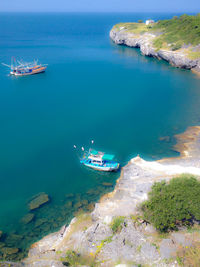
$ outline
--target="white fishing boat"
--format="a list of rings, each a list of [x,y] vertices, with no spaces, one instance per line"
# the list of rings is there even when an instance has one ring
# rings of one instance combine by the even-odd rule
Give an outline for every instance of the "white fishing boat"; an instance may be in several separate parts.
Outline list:
[[[12,58],[11,61],[11,65],[8,65],[4,63],[1,64],[10,68],[10,75],[19,76],[24,76],[36,74],[42,73],[46,71],[47,65],[48,64],[38,64],[38,60],[31,62],[25,62],[17,60],[14,58]]]
[[[118,162],[114,161],[114,155],[108,154],[94,150],[95,149],[89,149],[89,151],[84,153],[84,154],[81,160],[80,161],[82,164],[88,167],[95,169],[95,170],[111,172],[109,171],[116,171],[119,169],[120,165]]]

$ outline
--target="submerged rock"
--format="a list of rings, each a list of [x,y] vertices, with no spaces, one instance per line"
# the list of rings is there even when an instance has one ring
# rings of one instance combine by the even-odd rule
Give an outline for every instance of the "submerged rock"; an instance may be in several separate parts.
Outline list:
[[[0,240],[3,234],[2,230],[1,232],[0,230]]]
[[[5,242],[7,246],[14,246],[20,242],[23,238],[23,236],[15,234],[10,234],[6,237]]]
[[[73,193],[69,193],[68,195],[67,193],[65,197],[68,199],[70,199],[74,197],[74,194]]]
[[[83,207],[84,206],[88,205],[88,200],[87,199],[83,199],[82,202]]]
[[[76,211],[82,208],[82,203],[81,202],[78,202],[74,205],[75,211],[76,214]]]
[[[163,141],[170,142],[170,136],[161,136],[163,137],[159,137],[159,141]]]
[[[88,200],[86,199],[82,200],[81,200],[75,203],[74,206],[74,207],[76,210],[83,207],[88,205]]]
[[[49,196],[45,193],[40,193],[40,194],[36,196],[30,201],[28,205],[30,210],[32,210],[36,209],[40,207],[46,203],[49,202]]]
[[[43,218],[41,218],[37,220],[35,224],[35,227],[41,226],[43,224],[47,222],[47,219]]]
[[[2,248],[1,249],[2,253],[6,255],[8,255],[15,254],[19,252],[19,249],[17,248],[4,247]]]
[[[5,243],[1,242],[0,243],[0,249],[3,247],[5,247]]]
[[[72,206],[72,201],[68,201],[64,206],[65,208],[70,209]]]
[[[29,213],[25,215],[21,220],[22,223],[27,224],[31,222],[34,218],[35,215],[33,213]]]
[[[92,188],[93,189],[89,189],[86,193],[88,195],[96,195],[97,193],[97,191],[96,190]]]

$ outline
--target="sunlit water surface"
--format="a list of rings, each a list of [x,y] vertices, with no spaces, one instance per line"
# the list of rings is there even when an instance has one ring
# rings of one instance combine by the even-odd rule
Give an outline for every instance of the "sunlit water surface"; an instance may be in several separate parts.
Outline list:
[[[200,80],[192,72],[174,68],[165,62],[142,56],[139,50],[113,44],[109,38],[109,31],[116,22],[135,21],[148,18],[159,19],[171,17],[175,14],[110,14],[0,14],[0,62],[10,63],[11,55],[29,61],[36,59],[48,64],[47,73],[21,78],[8,77],[8,68],[0,65],[0,205],[0,229],[4,233],[0,241],[5,247],[19,247],[19,253],[10,255],[8,259],[18,259],[24,256],[31,243],[48,233],[56,230],[73,217],[73,213],[81,209],[90,210],[93,202],[97,201],[102,193],[112,190],[119,173],[100,173],[80,166],[78,156],[81,146],[90,147],[90,142],[93,138],[95,148],[115,154],[123,166],[129,159],[138,154],[147,159],[152,159],[177,155],[172,149],[174,142],[173,134],[184,131],[187,126],[199,124],[200,90]],[[28,213],[28,202],[31,197],[41,192],[47,193],[51,199],[49,203],[33,211],[34,217],[30,223],[26,224],[20,220]],[[164,136],[169,136],[168,142],[159,140]],[[78,148],[77,152],[72,148],[75,143]],[[4,256],[0,247],[0,257]]]

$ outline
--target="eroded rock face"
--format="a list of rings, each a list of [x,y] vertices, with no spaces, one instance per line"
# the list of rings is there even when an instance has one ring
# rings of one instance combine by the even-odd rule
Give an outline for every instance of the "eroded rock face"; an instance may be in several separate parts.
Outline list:
[[[150,33],[146,33],[138,35],[131,33],[129,33],[123,29],[119,30],[112,29],[110,32],[110,38],[117,44],[130,46],[128,47],[139,47],[143,55],[156,57],[160,59],[162,59],[168,62],[172,65],[176,67],[187,69],[193,69],[198,72],[199,71],[200,73],[200,59],[197,59],[193,60],[186,57],[186,56],[183,52],[179,52],[163,50],[156,51],[156,50],[153,46],[153,41],[156,36],[156,35]]]
[[[34,197],[33,198],[29,203],[28,205],[30,210],[33,210],[38,208],[48,202],[49,202],[49,196],[45,193],[39,193],[41,194],[37,195]]]

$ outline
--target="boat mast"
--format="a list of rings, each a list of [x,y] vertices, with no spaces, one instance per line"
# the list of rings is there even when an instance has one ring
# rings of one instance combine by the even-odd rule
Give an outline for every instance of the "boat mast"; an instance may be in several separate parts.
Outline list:
[[[16,60],[13,56],[11,59],[11,70],[14,70],[15,69],[16,61]]]

